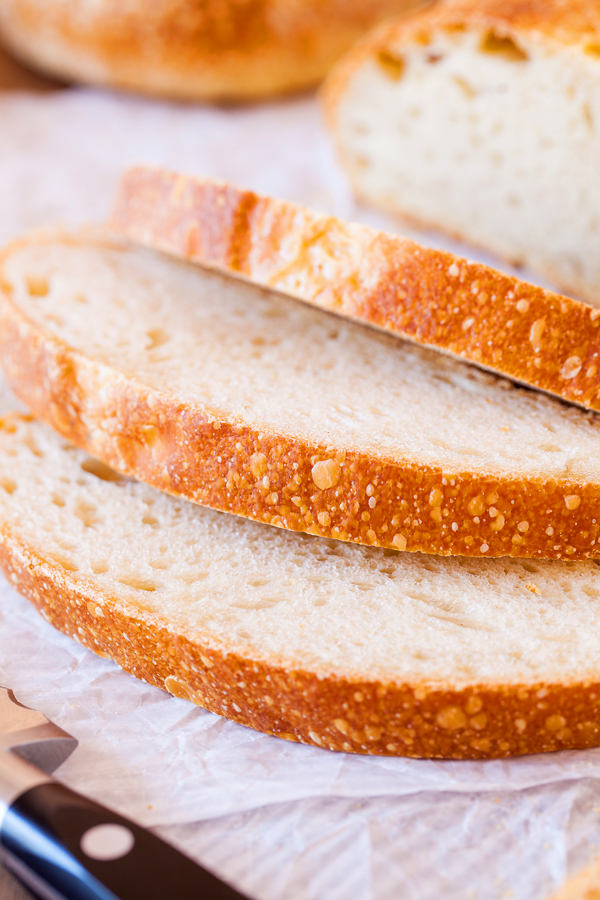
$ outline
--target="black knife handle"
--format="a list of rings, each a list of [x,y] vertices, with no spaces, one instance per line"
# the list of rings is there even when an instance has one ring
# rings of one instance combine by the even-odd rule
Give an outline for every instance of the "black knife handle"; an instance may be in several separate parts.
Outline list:
[[[0,831],[0,842],[4,850],[6,865],[43,900],[177,900],[249,900],[150,832],[56,782],[52,781],[29,789],[15,800],[5,814]]]

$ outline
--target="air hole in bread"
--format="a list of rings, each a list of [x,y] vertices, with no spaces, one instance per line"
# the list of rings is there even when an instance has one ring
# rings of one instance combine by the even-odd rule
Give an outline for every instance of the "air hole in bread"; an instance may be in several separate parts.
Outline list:
[[[460,76],[456,75],[452,75],[453,80],[459,88],[465,97],[470,100],[477,96],[477,92],[468,81]]]
[[[54,553],[49,555],[51,560],[67,571],[71,571],[73,572],[78,571],[78,566],[72,562],[67,558],[63,556]]]
[[[17,485],[15,481],[7,477],[0,478],[0,484],[5,491],[9,494],[13,494],[17,487]]]
[[[35,456],[39,458],[43,458],[43,452],[39,448],[34,438],[30,435],[26,435],[24,438],[24,442],[29,449]]]
[[[147,331],[148,342],[146,349],[151,350],[158,348],[170,340],[170,335],[163,329],[158,328]]]
[[[191,585],[195,583],[200,580],[204,580],[208,575],[208,573],[204,573],[199,575],[196,573],[191,573],[189,574],[182,574],[178,576],[178,580],[179,580],[186,584]]]
[[[45,297],[49,292],[49,284],[47,278],[36,276],[30,276],[26,278],[27,291],[31,297]]]
[[[528,55],[516,44],[512,38],[498,35],[493,31],[489,31],[481,40],[480,48],[481,52],[499,57],[508,61],[515,62],[521,62],[528,60]]]
[[[393,81],[399,81],[404,73],[405,63],[402,57],[393,53],[387,49],[381,49],[377,54],[377,61],[380,67],[387,77]]]
[[[66,502],[63,496],[54,492],[51,499],[53,504],[59,507],[64,507]]]
[[[145,524],[152,526],[156,526],[159,524],[157,519],[155,517],[151,516],[144,516],[141,521]]]
[[[170,563],[165,560],[152,560],[148,562],[149,566],[155,569],[162,570],[166,570],[170,568]]]
[[[81,499],[76,502],[74,513],[81,520],[85,527],[90,527],[100,520],[97,512],[97,508],[92,504]]]
[[[148,592],[152,592],[156,591],[156,586],[151,582],[134,577],[124,578],[118,579],[119,583],[134,588],[134,589]]]
[[[95,476],[103,481],[114,482],[122,481],[124,477],[106,464],[96,459],[89,457],[81,463],[81,468],[86,472]]]
[[[106,574],[109,570],[109,564],[105,561],[96,561],[91,564],[92,573],[97,574]]]

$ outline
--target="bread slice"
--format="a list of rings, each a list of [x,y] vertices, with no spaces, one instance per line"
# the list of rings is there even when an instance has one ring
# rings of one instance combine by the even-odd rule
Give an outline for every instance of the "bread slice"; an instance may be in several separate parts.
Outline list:
[[[283,737],[337,750],[423,757],[482,758],[600,744],[600,573],[594,562],[445,559],[358,546],[287,532],[175,499],[115,473],[37,422],[13,415],[0,422],[0,563],[17,590],[29,598],[49,622],[95,652],[113,659],[139,678],[243,724]]]
[[[0,262],[0,358],[14,390],[27,406],[75,443],[122,472],[198,503],[290,529],[395,549],[466,555],[587,558],[600,555],[600,423],[598,417],[434,353],[242,282],[99,236],[33,238],[8,248]]]
[[[600,183],[597,176],[600,153],[600,2],[587,0],[449,0],[404,22],[391,23],[376,31],[349,55],[332,74],[325,95],[328,118],[346,168],[358,195],[378,206],[458,236],[551,279],[563,288],[600,306]]]
[[[192,99],[249,99],[302,89],[318,83],[332,65],[366,30],[390,15],[402,14],[423,0],[318,0],[187,0],[148,2],[144,0],[78,2],[63,0],[2,0],[0,7],[0,31],[3,41],[30,65],[46,73],[71,80],[110,85],[156,95]]]
[[[553,293],[446,252],[424,248],[410,240],[314,212],[288,202],[271,199],[218,182],[182,176],[159,169],[139,167],[128,172],[123,179],[111,225],[122,236],[203,265],[224,270],[335,312],[376,326],[422,344],[431,346],[588,408],[600,409],[600,310]]]

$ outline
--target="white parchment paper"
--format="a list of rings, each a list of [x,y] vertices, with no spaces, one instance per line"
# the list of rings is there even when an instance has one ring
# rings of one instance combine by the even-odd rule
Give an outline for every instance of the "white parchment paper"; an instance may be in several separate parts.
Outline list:
[[[58,773],[65,782],[151,827],[258,898],[385,900],[389,898],[543,898],[600,846],[600,751],[568,752],[504,761],[476,762],[428,761],[350,756],[293,744],[250,731],[143,684],[52,629],[4,580],[0,580],[0,682],[11,686],[23,702],[40,709],[80,740],[80,747]],[[345,217],[398,231],[398,224],[355,203],[326,138],[316,100],[309,98],[240,109],[203,108],[81,90],[44,95],[0,94],[0,242],[32,228],[98,222],[107,217],[120,172],[128,165],[146,161],[193,173],[217,176],[273,195],[288,198]],[[448,247],[469,256],[485,257],[433,233],[415,235],[428,243]]]

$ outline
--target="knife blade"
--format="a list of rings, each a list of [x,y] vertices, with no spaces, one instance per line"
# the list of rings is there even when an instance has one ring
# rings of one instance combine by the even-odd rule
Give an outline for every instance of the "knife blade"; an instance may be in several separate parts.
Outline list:
[[[229,900],[249,900],[245,896],[142,827],[77,793],[52,778],[52,774],[77,747],[77,740],[50,721],[44,715],[21,704],[10,689],[0,687],[0,859],[40,900]]]

